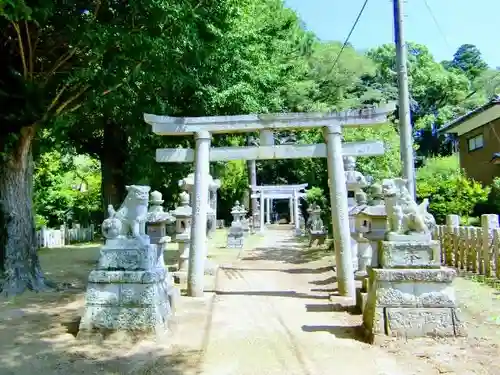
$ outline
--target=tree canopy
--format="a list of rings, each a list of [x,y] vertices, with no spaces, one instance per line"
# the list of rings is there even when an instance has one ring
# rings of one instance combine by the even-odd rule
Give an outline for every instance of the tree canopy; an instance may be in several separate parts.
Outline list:
[[[299,17],[280,0],[137,1],[5,0],[0,3],[1,44],[0,101],[0,267],[4,293],[15,294],[27,289],[41,290],[47,286],[36,255],[35,230],[37,225],[56,226],[65,222],[99,222],[107,204],[118,204],[125,194],[124,185],[132,183],[147,183],[164,194],[168,208],[173,208],[178,194],[177,180],[189,173],[190,165],[160,165],[153,159],[157,147],[187,147],[192,139],[154,136],[142,118],[144,112],[181,116],[225,115],[255,113],[341,110],[377,104],[397,98],[394,45],[386,44],[362,53],[349,45],[341,51],[341,42],[322,41],[305,28]],[[486,65],[475,45],[463,44],[449,61],[437,62],[425,46],[409,43],[409,67],[412,122],[418,155],[424,160],[437,156],[447,156],[453,151],[453,139],[436,135],[436,131],[454,117],[464,113],[499,91],[500,74]],[[387,151],[383,156],[358,159],[358,170],[377,179],[400,174],[399,141],[396,112],[391,122],[374,128],[347,130],[344,135],[345,140],[379,139],[385,142]],[[328,195],[325,160],[308,159],[258,162],[258,180],[270,184],[306,182]],[[248,184],[246,164],[237,162],[212,164],[212,175],[223,180],[220,209],[228,212],[235,200],[241,200]],[[322,141],[320,131],[304,131],[293,135],[296,142],[307,144]],[[215,136],[213,145],[245,145],[246,137],[238,136]],[[277,133],[278,140],[290,137],[290,133]],[[453,181],[463,183],[461,175]]]

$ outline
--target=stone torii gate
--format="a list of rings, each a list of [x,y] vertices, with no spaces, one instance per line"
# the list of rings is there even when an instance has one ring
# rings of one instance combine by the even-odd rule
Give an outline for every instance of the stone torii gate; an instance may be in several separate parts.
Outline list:
[[[177,118],[173,117],[144,114],[144,120],[152,126],[153,134],[169,136],[195,135],[195,149],[184,148],[156,149],[156,161],[161,162],[180,163],[195,162],[195,180],[190,254],[188,274],[188,296],[202,296],[204,288],[204,260],[207,252],[206,233],[209,168],[210,161],[285,159],[327,157],[332,221],[334,235],[339,294],[355,298],[355,287],[350,245],[351,238],[349,224],[346,183],[344,172],[343,156],[371,156],[384,154],[384,146],[382,141],[371,141],[348,143],[342,143],[342,127],[354,127],[375,125],[387,122],[387,115],[395,109],[395,105],[389,105],[384,108],[371,108],[334,113],[295,113]],[[323,128],[325,143],[312,145],[301,144],[285,145],[274,145],[273,131],[292,129],[304,130],[312,128]],[[251,132],[261,131],[261,139],[269,139],[258,147],[225,147],[211,148],[211,134]]]
[[[307,194],[300,192],[308,186],[307,182],[305,184],[293,185],[266,185],[262,186],[254,185],[255,186],[249,185],[252,192],[251,199],[260,199],[260,232],[263,233],[265,229],[264,224],[264,217],[265,215],[266,224],[269,224],[270,217],[271,199],[289,199],[290,219],[293,223],[293,219],[298,217],[299,199],[305,196]],[[298,220],[294,220],[296,233],[299,231],[299,224]],[[263,208],[266,201],[267,211]]]

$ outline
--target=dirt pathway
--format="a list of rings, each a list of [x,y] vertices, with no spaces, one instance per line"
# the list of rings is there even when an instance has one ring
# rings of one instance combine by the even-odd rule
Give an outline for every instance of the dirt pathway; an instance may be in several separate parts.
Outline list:
[[[289,262],[300,250],[287,231],[274,231],[267,236],[267,242],[263,248],[252,251],[238,263],[220,271],[219,279],[209,338],[205,351],[201,374],[208,375],[223,375],[227,374],[250,375],[278,374],[289,375],[349,374],[358,373],[389,375],[415,374],[420,372],[410,371],[407,360],[403,363],[379,347],[370,346],[355,339],[360,318],[352,316],[341,308],[336,308],[329,298],[333,291],[334,273],[327,267],[312,263],[294,265]],[[421,368],[422,373],[431,373],[429,368]],[[280,262],[277,258],[288,259],[288,263]]]

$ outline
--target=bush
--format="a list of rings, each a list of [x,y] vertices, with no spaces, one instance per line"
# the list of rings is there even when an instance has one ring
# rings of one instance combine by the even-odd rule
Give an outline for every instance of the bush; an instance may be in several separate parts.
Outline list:
[[[100,165],[98,161],[83,155],[75,156],[62,154],[57,151],[51,151],[41,155],[37,161],[34,176],[34,206],[36,214],[36,224],[37,228],[41,226],[55,227],[65,223],[79,222],[82,226],[87,226],[93,222],[102,220],[101,189],[101,178]]]
[[[466,219],[471,215],[476,205],[484,202],[488,199],[489,188],[483,188],[481,184],[469,178],[460,170],[457,156],[430,158],[425,165],[417,170],[417,195],[419,199],[429,198],[430,203],[429,212],[433,214],[438,223],[444,223],[447,214],[456,214]]]
[[[321,188],[317,187],[313,187],[307,190],[306,197],[307,206],[309,207],[315,204],[319,206],[322,210],[321,214],[321,218],[325,227],[328,228],[329,232],[332,233],[330,209],[329,199],[330,197],[328,192],[325,193]],[[307,221],[308,217],[307,212],[303,212],[304,217]]]
[[[483,205],[481,214],[485,213],[488,214],[500,214],[500,178],[495,178],[490,186],[490,191],[488,196],[487,203]]]
[[[309,189],[308,188],[306,195],[306,199],[308,206],[315,204],[321,207],[323,210],[328,208],[328,194],[325,195],[324,191],[321,188],[317,187],[313,187]]]

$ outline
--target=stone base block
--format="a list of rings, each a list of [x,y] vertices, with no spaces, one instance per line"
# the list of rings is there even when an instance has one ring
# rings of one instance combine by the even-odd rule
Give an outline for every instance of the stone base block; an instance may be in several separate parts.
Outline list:
[[[323,245],[325,243],[327,235],[326,233],[318,233],[310,232],[309,235],[309,247],[311,247],[317,240],[317,246]]]
[[[451,284],[456,275],[456,270],[443,267],[439,269],[377,269],[369,268],[369,283],[368,287],[371,300],[378,306],[391,307],[455,307],[455,295],[453,286]]]
[[[433,239],[431,233],[417,233],[403,234],[391,232],[387,233],[384,233],[384,236],[385,240],[389,241],[400,242],[406,242],[410,241],[423,243],[428,242]]]
[[[381,268],[440,268],[440,246],[438,241],[433,241],[421,242],[409,240],[407,241],[381,241],[378,251],[378,257]]]
[[[359,310],[363,313],[365,308],[368,294],[367,292],[364,292],[362,288],[357,288],[356,291],[356,305]]]
[[[87,289],[85,310],[80,323],[79,337],[87,337],[92,333],[119,331],[127,331],[145,333],[153,333],[160,336],[165,334],[169,317],[173,312],[173,307],[177,293],[168,273],[164,268],[150,271],[112,271],[96,270],[91,272]]]
[[[454,336],[463,335],[465,331],[457,316],[457,312],[454,289],[451,283],[456,275],[455,269],[443,268],[437,269],[369,269],[369,280],[368,293],[363,311],[363,324],[370,339],[375,335],[382,335],[412,337],[427,336]]]
[[[244,243],[244,237],[242,232],[241,235],[233,235],[230,233],[227,238],[227,248],[242,248]]]
[[[97,269],[102,270],[139,270],[152,269],[156,268],[160,258],[162,259],[163,248],[153,244],[148,244],[134,247],[130,242],[133,241],[128,239],[122,244],[113,242],[108,240],[106,244],[100,249],[100,256]]]
[[[384,335],[394,337],[416,338],[417,337],[442,337],[465,336],[465,328],[462,322],[457,317],[458,308],[398,308],[380,307],[370,312],[371,319],[368,323],[365,316],[368,310],[366,305],[364,313],[364,328],[369,340],[373,341],[375,337]]]

